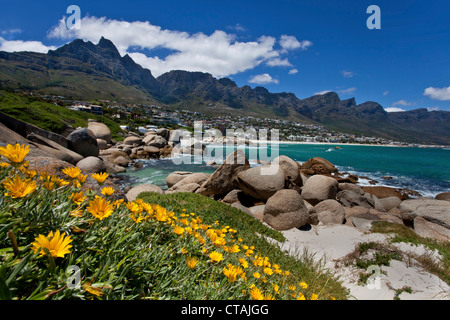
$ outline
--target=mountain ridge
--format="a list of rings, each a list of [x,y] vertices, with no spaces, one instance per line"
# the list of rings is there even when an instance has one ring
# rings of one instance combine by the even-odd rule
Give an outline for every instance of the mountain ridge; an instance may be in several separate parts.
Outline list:
[[[368,135],[376,135],[387,138],[399,139],[415,143],[450,144],[450,112],[442,111],[429,111],[423,108],[402,112],[387,113],[378,102],[370,101],[357,104],[355,98],[341,100],[336,92],[330,92],[301,99],[289,92],[273,93],[260,86],[253,88],[247,85],[240,87],[232,80],[228,78],[216,79],[209,73],[172,70],[155,78],[149,70],[134,62],[129,55],[121,56],[113,42],[103,37],[97,44],[77,39],[55,50],[51,50],[46,54],[27,52],[8,53],[0,51],[0,89],[14,89],[23,88],[40,92],[74,96],[81,99],[119,99],[141,103],[157,102],[178,108],[189,109],[210,114],[237,114],[279,118],[321,124],[337,130]]]

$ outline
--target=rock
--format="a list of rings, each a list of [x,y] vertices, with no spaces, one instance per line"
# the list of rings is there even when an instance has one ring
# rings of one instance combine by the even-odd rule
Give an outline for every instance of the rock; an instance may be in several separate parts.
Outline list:
[[[106,166],[102,159],[97,157],[89,156],[82,160],[77,163],[76,166],[81,169],[87,172],[92,173],[96,173],[105,172],[106,170]]]
[[[84,128],[77,129],[67,136],[67,140],[69,140],[70,149],[84,157],[97,157],[99,154],[99,148],[97,143],[97,139],[91,130]]]
[[[197,183],[192,182],[190,183],[183,183],[179,182],[167,190],[166,189],[166,194],[169,194],[183,192],[188,192],[193,193],[201,186]]]
[[[278,191],[268,199],[264,209],[264,217],[263,221],[276,230],[287,230],[293,228],[299,228],[308,223],[309,215],[308,211],[301,196],[297,191],[289,189],[284,189]]]
[[[397,189],[389,187],[381,186],[372,187],[370,186],[365,186],[363,187],[362,187],[364,192],[369,193],[374,195],[378,198],[380,199],[395,196],[402,200],[406,200],[408,198],[402,195]]]
[[[196,141],[194,142],[188,146],[184,147],[180,149],[180,153],[184,154],[199,155],[203,155],[204,150],[206,149],[206,145],[199,141]]]
[[[176,183],[174,186],[176,185],[180,185],[190,183],[196,183],[200,185],[201,185],[209,178],[211,174],[209,173],[197,172],[199,173],[193,173],[185,177]]]
[[[207,167],[208,166],[213,166],[218,164],[213,160],[206,162]]]
[[[97,144],[99,148],[100,152],[102,150],[106,150],[108,147],[108,145],[106,141],[102,139],[97,138],[96,141],[97,139]]]
[[[105,124],[98,122],[89,122],[88,125],[88,129],[92,131],[94,135],[97,139],[101,139],[105,141],[106,141],[107,144],[111,143],[112,135],[110,129]]]
[[[380,199],[373,195],[369,193],[365,193],[364,196],[369,202],[369,203],[373,205],[373,208],[379,211],[384,212],[386,211],[383,204],[380,200]]]
[[[435,199],[440,200],[450,201],[450,192],[444,192],[442,193],[441,193],[435,196]]]
[[[150,155],[155,155],[159,156],[160,154],[160,149],[156,147],[152,146],[144,146],[143,151],[147,152]]]
[[[145,192],[152,192],[160,194],[164,194],[164,191],[159,187],[155,185],[151,184],[142,184],[132,188],[126,193],[126,197],[129,202],[134,201],[138,198],[140,193]]]
[[[394,178],[390,176],[383,176],[382,179],[387,180],[391,180]]]
[[[128,136],[130,137],[126,137],[123,142],[125,145],[129,145],[134,146],[132,145],[137,145],[139,146],[142,142],[142,138],[135,136]]]
[[[337,192],[338,187],[338,183],[335,179],[321,175],[314,175],[308,179],[302,189],[302,197],[311,204],[315,205],[321,201],[329,199],[335,199]]]
[[[225,161],[217,168],[201,186],[203,190],[201,194],[205,195],[220,194],[226,194],[232,190],[237,188],[237,184],[236,177],[239,173],[244,171],[250,168],[249,162],[245,154],[241,149],[238,149],[226,157]]]
[[[263,222],[264,218],[264,215],[265,205],[256,205],[258,206],[253,206],[249,208],[248,208],[252,216],[262,222]]]
[[[344,206],[346,207],[343,207],[345,212],[345,217],[346,219],[350,217],[355,215],[359,215],[363,214],[368,213],[370,209],[365,207],[360,206],[348,207]]]
[[[193,174],[193,172],[180,171],[177,171],[173,172],[166,177],[166,183],[169,188],[176,184],[178,182],[185,178],[189,175]]]
[[[168,157],[172,156],[173,148],[172,146],[168,145],[164,146],[164,147],[160,149],[160,157]]]
[[[338,188],[340,191],[349,190],[357,193],[363,195],[364,193],[363,189],[359,186],[352,183],[339,183]]]
[[[374,202],[365,196],[350,190],[345,190],[339,192],[336,197],[338,201],[347,207],[361,206],[370,209],[370,208],[374,208]]]
[[[147,146],[161,148],[165,147],[167,144],[167,140],[160,136],[156,135],[154,136],[148,136],[145,138],[143,139],[145,140],[149,137],[154,137],[145,143]]]
[[[128,167],[130,160],[128,157],[120,156],[115,159],[114,159],[113,163],[119,166],[124,167]]]
[[[320,157],[313,157],[315,158],[311,158],[306,162],[301,165],[301,170],[306,174],[312,175],[319,174],[328,174],[337,173],[338,171],[332,163],[325,159]]]
[[[27,136],[27,140],[34,142],[35,146],[47,153],[47,155],[50,155],[61,160],[66,161],[70,163],[75,164],[84,158],[83,156],[71,150],[66,148],[58,143],[34,133],[32,133]]]
[[[231,207],[232,207],[236,208],[250,215],[252,215],[251,211],[249,210],[250,209],[237,202],[233,203],[232,202]]]
[[[383,206],[387,212],[394,208],[398,208],[400,205],[401,201],[398,197],[394,196],[393,197],[389,197],[380,199],[379,200],[383,205]]]
[[[285,187],[285,177],[284,170],[280,169],[273,173],[270,166],[260,166],[248,169],[237,174],[237,178],[236,178],[238,186],[243,192],[257,199],[263,200],[267,200],[277,192]]]
[[[106,172],[112,174],[122,173],[126,172],[126,171],[125,167],[117,165],[110,161],[109,160],[107,157],[101,157],[104,163],[106,168]]]
[[[414,222],[414,230],[416,234],[422,237],[426,238],[430,238],[438,241],[445,242],[450,242],[450,230],[440,225],[430,222],[426,220],[422,217],[416,217],[413,222]]]
[[[235,190],[230,191],[223,199],[222,201],[229,204],[240,201],[239,200],[239,193],[243,192],[242,191],[238,189],[233,189]]]
[[[288,180],[294,183],[298,186],[301,187],[303,184],[302,179],[300,175],[300,167],[301,167],[299,163],[288,157],[283,155],[280,155],[273,160],[272,164],[278,164],[283,170],[287,180]]]
[[[154,132],[159,136],[161,136],[164,140],[168,141],[170,139],[171,131],[171,130],[165,128],[161,128]]]
[[[322,201],[313,207],[309,212],[312,217],[309,217],[311,221],[317,220],[313,217],[316,215],[318,221],[324,224],[342,224],[345,219],[345,211],[343,206],[337,201],[333,199],[329,199]]]
[[[450,229],[450,202],[443,200],[438,200],[430,198],[421,198],[417,199],[411,199],[405,200],[400,204],[399,208],[402,214],[402,219],[411,221],[417,217],[422,217],[428,221],[442,226]]]

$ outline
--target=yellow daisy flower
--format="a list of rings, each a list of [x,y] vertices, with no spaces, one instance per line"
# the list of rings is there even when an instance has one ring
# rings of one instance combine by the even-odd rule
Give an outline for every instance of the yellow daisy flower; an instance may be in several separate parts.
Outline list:
[[[13,198],[22,198],[35,191],[37,186],[35,181],[31,181],[27,179],[22,180],[17,174],[13,179],[10,178],[4,181],[3,184],[5,188],[8,192],[5,192],[4,196],[10,196]]]
[[[72,242],[71,237],[64,234],[66,233],[60,234],[59,229],[54,234],[52,231],[46,236],[40,234],[36,239],[35,237],[35,242],[32,243],[33,247],[31,248],[35,253],[39,252],[41,256],[48,254],[42,249],[45,248],[48,250],[52,257],[64,257],[64,255],[70,253],[71,245],[68,244]]]

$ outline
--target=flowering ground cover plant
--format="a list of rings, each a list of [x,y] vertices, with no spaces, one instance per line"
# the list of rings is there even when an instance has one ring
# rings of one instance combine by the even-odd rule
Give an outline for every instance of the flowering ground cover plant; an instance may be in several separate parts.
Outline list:
[[[196,194],[177,194],[165,196],[149,193],[130,203],[119,198],[114,188],[103,186],[109,174],[92,174],[98,185],[95,190],[86,190],[82,188],[87,176],[77,167],[68,167],[62,170],[65,179],[28,169],[26,158],[29,148],[23,145],[0,147],[0,262],[0,299],[250,299],[344,299],[347,293],[335,278],[307,259],[300,262],[266,241],[265,235],[282,242],[281,234],[266,227],[258,221],[236,209]],[[80,270],[79,278],[74,283],[69,272],[74,265]]]

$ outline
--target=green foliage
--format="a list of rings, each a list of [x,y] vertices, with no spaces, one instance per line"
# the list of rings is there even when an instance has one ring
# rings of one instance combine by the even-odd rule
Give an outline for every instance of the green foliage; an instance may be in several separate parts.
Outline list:
[[[110,128],[114,139],[119,140],[123,140],[123,138],[117,134],[122,131],[119,125],[106,117],[78,111],[74,111],[61,106],[56,105],[35,97],[23,96],[4,91],[0,91],[0,111],[17,119],[31,124],[46,130],[57,133],[61,133],[70,125],[75,128],[78,127],[87,127],[88,119],[93,119],[102,122]]]

